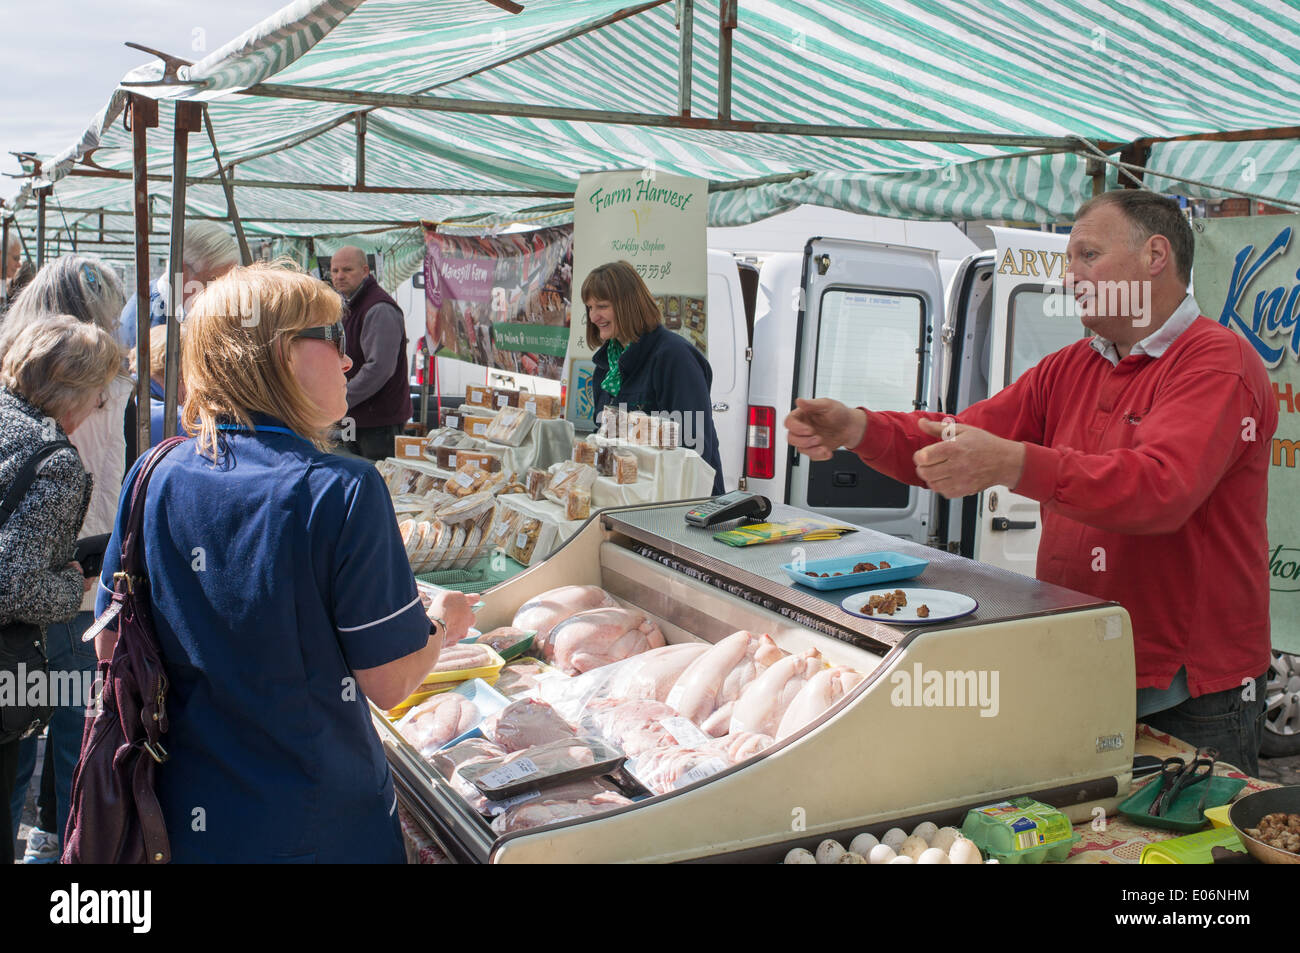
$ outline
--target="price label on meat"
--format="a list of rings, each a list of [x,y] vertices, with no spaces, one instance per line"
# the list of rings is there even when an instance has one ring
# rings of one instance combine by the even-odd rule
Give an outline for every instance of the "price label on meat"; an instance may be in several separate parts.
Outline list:
[[[681,746],[696,747],[708,745],[714,740],[688,719],[680,716],[661,718],[660,723],[677,741]]]
[[[479,778],[479,782],[483,787],[494,788],[499,788],[539,773],[540,769],[531,759],[522,758],[509,764],[504,765],[485,774]]]
[[[711,758],[697,764],[682,774],[675,786],[680,787],[703,780],[716,774],[726,768],[726,763],[718,758]]]
[[[486,805],[487,813],[495,817],[518,805],[537,799],[542,795],[540,789],[532,789],[519,794],[499,800],[489,800]]]

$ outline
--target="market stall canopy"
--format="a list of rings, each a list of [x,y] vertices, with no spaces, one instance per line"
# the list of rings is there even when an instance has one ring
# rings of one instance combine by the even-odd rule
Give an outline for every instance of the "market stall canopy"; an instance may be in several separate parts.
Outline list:
[[[941,0],[741,0],[737,3],[593,0],[528,0],[516,15],[491,0],[299,0],[195,64],[158,59],[131,72],[74,146],[50,159],[8,204],[25,228],[33,221],[33,188],[56,183],[53,199],[69,224],[109,214],[110,228],[128,229],[131,207],[131,137],[123,122],[129,93],[165,101],[147,143],[156,233],[165,232],[174,112],[167,100],[205,103],[223,164],[233,175],[238,211],[251,235],[338,236],[405,226],[407,246],[417,247],[419,220],[556,223],[566,220],[579,173],[632,166],[710,179],[710,225],[739,225],[804,203],[907,218],[1048,221],[1071,216],[1101,171],[1114,188],[1117,156],[1148,166],[1147,186],[1197,196],[1225,187],[1270,196],[1295,194],[1294,138],[1300,121],[1300,27],[1295,3],[1223,2],[1202,10],[1159,1],[1017,0],[982,6]],[[187,217],[229,215],[207,135],[189,136]],[[1163,140],[1237,132],[1240,142]]]

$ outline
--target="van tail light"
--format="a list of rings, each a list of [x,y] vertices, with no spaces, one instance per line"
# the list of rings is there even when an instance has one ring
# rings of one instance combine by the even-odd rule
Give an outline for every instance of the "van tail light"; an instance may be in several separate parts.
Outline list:
[[[776,411],[774,407],[758,406],[750,405],[748,415],[745,474],[748,478],[763,479],[772,479],[775,475],[775,448],[773,444],[775,427]]]

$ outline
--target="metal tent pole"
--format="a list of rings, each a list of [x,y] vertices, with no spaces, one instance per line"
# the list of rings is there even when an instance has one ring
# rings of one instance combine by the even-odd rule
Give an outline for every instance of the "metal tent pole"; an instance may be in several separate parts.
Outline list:
[[[164,388],[163,437],[170,437],[176,435],[176,416],[180,363],[180,317],[183,311],[184,287],[184,227],[189,133],[201,131],[201,103],[189,102],[177,102],[175,106],[173,137],[172,170],[171,232],[169,250],[169,291]]]
[[[719,7],[719,35],[718,58],[717,103],[718,120],[731,120],[732,82],[732,32],[738,24],[737,0],[721,0]]]
[[[679,35],[678,82],[678,115],[688,119],[691,114],[693,54],[693,0],[678,0],[677,15]]]
[[[236,207],[233,187],[222,165],[213,127],[206,104],[203,107],[203,120],[213,151],[214,158],[228,207],[229,219],[233,225],[240,250],[242,265],[247,266],[252,263],[252,258],[240,218]]]
[[[46,187],[37,190],[38,205],[37,210],[37,259],[36,266],[38,270],[44,265],[45,257],[46,233],[45,227],[46,209],[46,202],[50,189]]]
[[[150,327],[149,288],[149,240],[150,222],[147,171],[147,129],[158,126],[158,109],[156,101],[132,94],[127,114],[133,145],[133,178],[135,290],[137,341],[136,345],[137,371],[136,394],[136,456],[144,452],[151,446],[149,331]]]

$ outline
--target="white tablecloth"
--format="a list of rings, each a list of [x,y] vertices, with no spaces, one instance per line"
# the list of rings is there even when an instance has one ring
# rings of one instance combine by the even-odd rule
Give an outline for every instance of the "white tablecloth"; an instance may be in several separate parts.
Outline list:
[[[523,442],[519,447],[511,447],[491,442],[479,437],[469,437],[473,445],[466,445],[464,449],[502,451],[502,469],[516,474],[522,482],[529,467],[547,469],[555,463],[571,458],[575,427],[570,421],[563,419],[538,419]],[[491,417],[492,412],[479,408],[473,408],[474,412]]]

